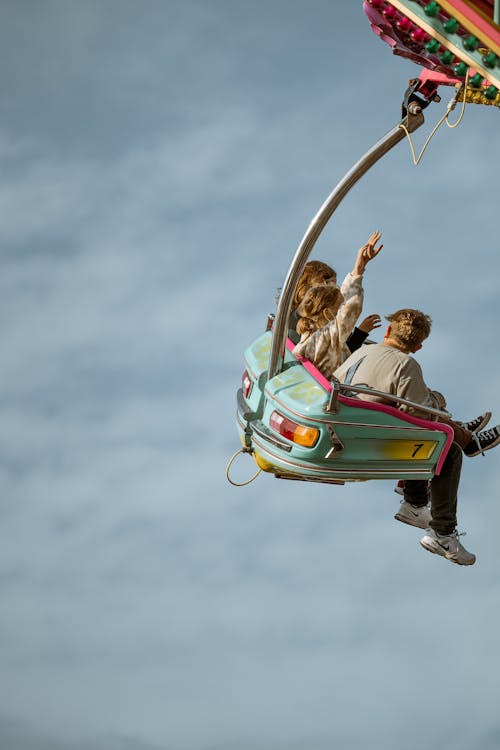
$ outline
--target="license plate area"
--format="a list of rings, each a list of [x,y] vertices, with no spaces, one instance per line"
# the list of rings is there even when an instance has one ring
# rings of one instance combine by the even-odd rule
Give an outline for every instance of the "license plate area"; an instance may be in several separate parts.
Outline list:
[[[383,456],[394,460],[409,461],[426,461],[431,458],[438,444],[438,441],[428,440],[389,440],[387,441],[382,441],[381,450]]]

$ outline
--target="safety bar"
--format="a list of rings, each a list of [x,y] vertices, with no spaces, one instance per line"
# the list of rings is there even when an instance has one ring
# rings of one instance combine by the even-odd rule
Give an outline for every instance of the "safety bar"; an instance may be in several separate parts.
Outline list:
[[[450,418],[450,413],[435,408],[423,405],[395,395],[373,389],[364,385],[358,385],[344,384],[334,379],[332,383],[332,389],[329,401],[325,408],[325,412],[337,413],[337,401],[339,393],[346,395],[353,393],[362,393],[383,398],[385,402],[389,400],[399,404],[413,407],[418,411],[425,412],[439,417]]]

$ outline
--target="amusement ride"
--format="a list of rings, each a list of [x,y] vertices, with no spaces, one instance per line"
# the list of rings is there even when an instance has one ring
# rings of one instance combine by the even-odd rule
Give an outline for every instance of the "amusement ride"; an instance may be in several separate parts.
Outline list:
[[[453,439],[453,428],[436,420],[443,412],[365,387],[327,380],[312,363],[293,354],[294,343],[289,336],[289,322],[295,289],[316,241],[344,197],[368,170],[403,139],[409,138],[415,163],[419,161],[430,139],[445,119],[452,128],[448,118],[451,110],[460,102],[462,113],[467,103],[500,108],[500,0],[439,0],[364,0],[363,9],[376,35],[390,46],[394,54],[411,60],[423,68],[420,75],[410,81],[403,98],[401,120],[351,168],[326,199],[311,222],[292,260],[279,297],[276,313],[268,316],[266,329],[245,350],[242,383],[237,393],[237,427],[242,446],[230,459],[226,471],[227,480],[238,486],[251,483],[261,471],[272,473],[276,478],[337,484],[376,479],[430,479],[439,473]],[[454,95],[445,114],[430,134],[419,156],[415,154],[410,135],[424,124],[424,111],[429,104],[440,99],[438,91],[441,86],[454,87]],[[235,482],[229,474],[236,456],[247,452],[259,468],[246,482]],[[427,412],[426,418],[416,417],[399,409],[402,404]],[[359,394],[383,397],[384,401],[391,400],[391,405],[360,399]]]

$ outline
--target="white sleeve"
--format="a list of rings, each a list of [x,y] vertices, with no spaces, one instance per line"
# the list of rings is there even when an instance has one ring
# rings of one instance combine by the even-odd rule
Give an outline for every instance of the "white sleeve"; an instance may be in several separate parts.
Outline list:
[[[341,306],[337,314],[336,319],[338,334],[341,345],[344,345],[347,339],[351,333],[361,313],[363,304],[364,292],[362,284],[362,276],[353,276],[350,272],[345,278],[341,287],[341,291],[344,297],[344,302]]]

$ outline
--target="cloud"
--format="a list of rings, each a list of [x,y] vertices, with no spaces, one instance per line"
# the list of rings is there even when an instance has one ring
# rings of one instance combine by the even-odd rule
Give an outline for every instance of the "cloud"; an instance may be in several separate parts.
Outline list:
[[[3,743],[12,750],[85,750],[127,750],[128,748],[136,750],[159,750],[160,745],[154,745],[143,741],[137,737],[127,737],[118,733],[101,737],[88,736],[84,739],[76,739],[68,735],[62,739],[53,735],[50,731],[45,731],[24,722],[14,720],[8,717],[0,717],[0,737]]]

